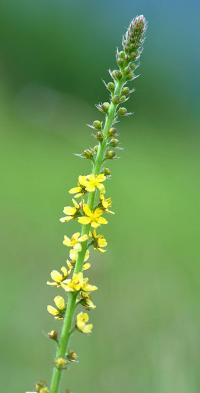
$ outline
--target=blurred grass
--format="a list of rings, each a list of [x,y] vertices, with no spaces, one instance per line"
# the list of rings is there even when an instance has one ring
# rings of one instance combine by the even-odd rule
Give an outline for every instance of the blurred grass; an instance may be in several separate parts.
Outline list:
[[[109,240],[109,250],[101,259],[96,253],[92,259],[95,265],[90,275],[100,288],[96,296],[97,310],[92,316],[95,325],[94,334],[88,338],[78,335],[72,342],[72,349],[78,351],[81,365],[72,367],[63,379],[73,391],[110,393],[132,392],[167,393],[198,393],[200,385],[198,363],[200,346],[199,339],[200,320],[199,313],[199,215],[200,211],[199,202],[200,187],[199,180],[200,161],[199,154],[199,138],[194,133],[192,138],[184,132],[187,125],[182,124],[182,134],[176,130],[168,132],[163,128],[159,135],[142,119],[132,119],[120,125],[122,142],[125,148],[120,159],[112,163],[113,177],[109,185],[109,193],[113,196],[115,216],[110,218],[110,224],[105,231]],[[63,206],[71,201],[65,190],[73,185],[78,174],[88,172],[88,163],[77,159],[71,152],[77,152],[92,142],[89,130],[81,125],[94,118],[94,113],[87,104],[64,97],[61,107],[66,109],[54,117],[50,110],[49,120],[41,118],[39,112],[26,116],[20,112],[17,102],[9,106],[9,113],[2,109],[1,124],[1,166],[3,175],[1,183],[2,260],[1,275],[1,329],[0,342],[2,354],[1,359],[1,383],[4,393],[29,391],[34,381],[39,378],[49,379],[55,346],[46,339],[45,333],[55,325],[46,312],[46,304],[52,301],[54,291],[45,286],[50,270],[63,264],[67,252],[62,246],[62,236],[73,228],[60,225],[59,220]]]

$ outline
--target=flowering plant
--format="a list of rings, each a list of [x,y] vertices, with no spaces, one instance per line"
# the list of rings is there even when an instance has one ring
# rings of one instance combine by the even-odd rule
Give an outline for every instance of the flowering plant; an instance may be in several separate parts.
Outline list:
[[[112,205],[112,199],[106,196],[105,182],[111,175],[110,169],[104,167],[105,161],[117,158],[117,150],[120,149],[117,129],[114,127],[119,118],[130,115],[122,104],[126,103],[132,91],[126,84],[137,77],[135,73],[141,54],[147,25],[143,15],[134,18],[122,40],[123,50],[115,52],[118,69],[109,72],[112,80],[105,85],[110,94],[110,100],[97,105],[97,109],[105,115],[104,121],[96,120],[90,126],[98,143],[93,148],[85,149],[79,156],[91,161],[92,166],[91,173],[79,176],[77,184],[68,191],[72,198],[72,204],[63,208],[64,216],[59,220],[65,225],[72,221],[76,222],[81,225],[79,231],[69,236],[64,236],[63,245],[69,248],[69,255],[65,265],[58,270],[53,270],[50,275],[51,279],[46,283],[54,288],[62,288],[64,296],[56,295],[54,299],[54,305],[48,305],[46,310],[57,320],[63,322],[60,334],[54,330],[48,333],[49,338],[57,342],[57,348],[50,387],[41,381],[34,386],[37,393],[58,393],[62,374],[69,364],[77,361],[78,355],[69,349],[69,343],[72,333],[76,331],[89,335],[93,329],[93,325],[89,320],[89,313],[96,308],[92,298],[92,293],[97,290],[97,286],[90,283],[89,278],[85,276],[85,272],[92,266],[89,260],[91,247],[102,253],[106,252],[107,242],[103,234],[99,233],[100,226],[108,224],[106,216],[113,213],[110,209]]]

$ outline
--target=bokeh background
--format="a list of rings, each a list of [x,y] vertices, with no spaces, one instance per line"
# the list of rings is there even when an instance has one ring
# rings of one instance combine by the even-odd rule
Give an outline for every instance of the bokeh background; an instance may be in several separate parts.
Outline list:
[[[91,279],[97,283],[99,290],[95,297],[97,309],[92,318],[95,326],[94,333],[89,337],[76,334],[71,347],[79,353],[80,363],[64,375],[62,390],[69,387],[73,392],[114,393],[197,393],[200,389],[200,314],[199,215],[200,211],[199,100],[200,83],[199,20],[200,6],[198,0],[182,1],[139,0],[106,1],[0,0],[0,88],[1,244],[1,268],[0,287],[1,317],[0,338],[1,392],[6,393],[22,393],[33,390],[34,382],[41,378],[49,382],[55,349],[54,343],[48,341],[46,334],[55,324],[46,311],[46,304],[51,303],[55,292],[45,284],[51,270],[62,265],[66,257],[66,250],[62,245],[63,236],[68,229],[59,223],[63,206],[71,202],[66,190],[74,185],[77,174],[89,172],[89,163],[72,155],[93,143],[87,124],[99,117],[93,104],[108,98],[101,79],[109,80],[107,69],[114,67],[114,52],[133,15],[144,13],[150,23],[140,69],[141,77],[134,82],[136,92],[127,105],[129,110],[135,112],[135,116],[124,120],[120,125],[122,146],[121,159],[112,163],[113,176],[108,188],[113,198],[116,215],[110,218],[110,224],[105,230],[109,243],[109,249],[105,256],[94,255]]]

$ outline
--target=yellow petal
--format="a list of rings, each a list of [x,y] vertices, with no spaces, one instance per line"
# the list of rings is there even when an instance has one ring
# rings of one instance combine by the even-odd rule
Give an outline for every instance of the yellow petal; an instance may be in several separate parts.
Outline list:
[[[60,282],[61,281],[63,277],[62,274],[55,270],[53,270],[50,274],[53,281]]]
[[[74,187],[69,190],[70,195],[71,194],[75,194],[80,192],[81,191],[81,187],[77,186],[79,187]]]
[[[54,316],[57,316],[59,314],[58,310],[54,307],[50,305],[47,306],[47,311],[50,312],[48,313]]]
[[[106,224],[109,222],[103,217],[99,217],[98,222],[101,224]]]
[[[88,240],[88,235],[84,234],[86,235],[84,235],[79,238],[79,242],[86,242],[84,241]]]
[[[65,235],[64,237],[63,244],[64,245],[68,247],[72,246],[71,245],[71,239]]]
[[[84,263],[83,265],[83,269],[84,271],[89,269],[91,266],[91,264],[89,263]]]
[[[56,305],[59,310],[64,310],[65,308],[65,302],[64,298],[60,296],[56,296],[54,299],[54,301]]]
[[[64,214],[72,216],[76,213],[76,208],[74,207],[67,206],[63,208],[65,209],[63,210]]]
[[[99,174],[99,176],[98,174],[96,178],[98,182],[102,182],[106,180],[106,176],[103,174]]]
[[[84,225],[86,225],[90,223],[91,221],[90,217],[82,216],[84,217],[79,217],[78,220],[78,222]]]
[[[83,205],[83,210],[86,215],[87,216],[91,216],[92,214],[92,213],[88,205],[86,204]]]

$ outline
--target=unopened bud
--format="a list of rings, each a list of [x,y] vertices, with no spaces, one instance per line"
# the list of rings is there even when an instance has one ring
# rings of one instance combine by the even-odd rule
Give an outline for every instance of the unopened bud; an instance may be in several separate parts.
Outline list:
[[[120,103],[121,103],[125,102],[127,98],[125,97],[127,96],[123,95],[120,97]]]
[[[55,364],[57,368],[62,369],[66,368],[67,362],[67,360],[66,359],[62,357],[59,357],[55,359]]]
[[[49,391],[47,387],[44,387],[40,389],[39,393],[48,393]]]
[[[103,170],[103,174],[106,176],[110,176],[111,174],[111,170],[108,168],[104,168]]]
[[[120,107],[118,110],[118,114],[121,116],[122,116],[126,115],[127,111],[128,110],[124,107]]]
[[[119,104],[120,100],[120,97],[117,95],[116,95],[112,97],[112,103],[116,105]]]
[[[110,150],[106,152],[106,159],[112,159],[116,156],[116,152],[112,150]]]
[[[115,138],[112,138],[110,142],[110,145],[114,147],[115,147],[119,144],[119,140]]]
[[[103,133],[100,131],[99,130],[96,134],[96,139],[101,142],[102,140],[103,142]]]
[[[83,157],[87,159],[92,159],[93,157],[93,152],[89,149],[85,149],[82,154]]]
[[[126,96],[128,95],[130,91],[129,88],[125,86],[122,90],[122,94]]]
[[[111,92],[114,92],[115,86],[113,82],[109,82],[107,85],[107,89]]]
[[[102,110],[107,113],[110,105],[109,102],[104,102],[102,105]]]
[[[108,136],[115,136],[117,132],[116,128],[112,127],[111,127],[108,132]]]
[[[93,123],[93,127],[98,130],[101,130],[102,126],[102,122],[98,121],[100,120],[95,120]]]
[[[117,70],[113,70],[112,73],[113,78],[117,80],[120,80],[122,77],[122,75],[121,71]]]

